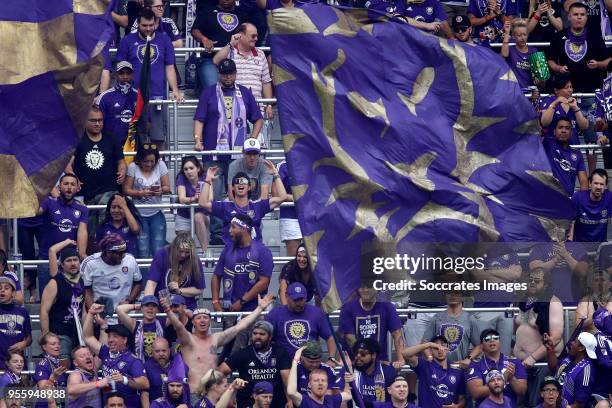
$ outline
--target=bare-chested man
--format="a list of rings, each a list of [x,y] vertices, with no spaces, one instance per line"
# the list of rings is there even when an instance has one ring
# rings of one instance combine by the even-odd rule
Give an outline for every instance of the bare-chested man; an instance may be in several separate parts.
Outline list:
[[[200,378],[210,369],[217,367],[217,348],[229,342],[241,331],[247,329],[257,318],[274,300],[275,296],[268,293],[264,298],[258,297],[258,306],[254,311],[243,318],[235,325],[221,332],[209,334],[211,319],[211,312],[207,309],[194,309],[192,320],[194,330],[193,334],[189,332],[172,311],[166,299],[161,300],[162,306],[175,329],[181,345],[181,352],[184,362],[189,368],[189,384],[191,390],[198,390]],[[193,398],[192,404],[196,403],[198,399],[197,393],[192,393]]]
[[[516,326],[516,341],[513,353],[515,357],[521,360],[524,366],[528,369],[537,371],[531,374],[537,376],[538,380],[529,384],[527,397],[532,406],[538,403],[539,397],[538,385],[549,372],[544,368],[533,366],[537,362],[545,362],[547,353],[543,338],[550,338],[559,353],[563,347],[562,337],[563,335],[564,321],[563,306],[558,297],[550,293],[548,283],[551,275],[542,268],[534,268],[528,274],[528,293],[526,301],[519,303],[520,311],[515,320]]]

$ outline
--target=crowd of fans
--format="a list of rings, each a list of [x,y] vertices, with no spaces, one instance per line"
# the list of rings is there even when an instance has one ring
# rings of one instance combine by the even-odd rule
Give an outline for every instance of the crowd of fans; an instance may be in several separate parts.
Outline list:
[[[501,48],[492,48],[507,60],[522,88],[529,89],[542,126],[542,140],[555,176],[576,207],[575,221],[553,242],[488,255],[485,267],[468,272],[473,279],[500,283],[526,282],[527,295],[511,299],[506,294],[447,292],[446,304],[410,303],[410,308],[445,307],[443,311],[401,320],[396,306],[365,283],[341,309],[336,330],[323,311],[293,206],[280,207],[280,235],[292,260],[281,269],[277,301],[269,291],[273,269],[272,253],[263,240],[262,218],[285,202],[292,202],[291,179],[285,161],[276,166],[262,157],[261,128],[275,115],[271,105],[258,106],[257,99],[274,97],[269,57],[256,46],[267,43],[266,9],[303,6],[294,0],[198,1],[191,34],[206,51],[197,61],[199,102],[194,117],[194,150],[238,151],[234,154],[183,157],[174,185],[179,203],[197,205],[196,209],[180,208],[175,217],[176,237],[167,245],[167,220],[161,205],[171,192],[171,175],[160,154],[168,140],[164,105],[150,106],[149,139],[140,145],[132,163],[122,153],[134,107],[147,35],[151,40],[151,98],[183,100],[174,49],[183,45],[181,33],[163,0],[122,0],[112,14],[118,28],[115,66],[108,57],[97,100],[88,115],[86,130],[62,177],[35,217],[18,220],[19,249],[25,260],[45,260],[36,270],[27,269],[22,283],[9,263],[4,249],[0,252],[0,408],[23,406],[9,391],[22,386],[66,390],[66,399],[40,399],[36,407],[346,407],[350,406],[446,408],[481,407],[610,407],[612,395],[612,245],[605,242],[612,203],[607,171],[596,167],[596,156],[571,147],[582,142],[608,144],[610,87],[605,74],[610,71],[608,1],[506,1],[372,0],[349,4],[396,15],[422,30],[476,46],[502,42]],[[40,303],[40,356],[31,356],[33,324],[24,303]],[[223,246],[209,283],[200,259],[210,245]],[[544,81],[531,67],[532,55],[543,50],[552,78]],[[484,308],[518,306],[518,315]],[[215,313],[224,312],[221,326],[213,330]],[[551,43],[542,49],[528,45],[531,40]],[[149,269],[137,264],[141,258],[153,258]],[[206,286],[211,286],[211,300],[201,297]],[[574,98],[573,92],[593,94],[597,97]],[[87,209],[93,203],[107,206],[103,211]],[[35,363],[32,375],[24,375],[28,363]],[[608,152],[604,151],[605,168],[612,166]],[[563,306],[576,307],[575,313],[564,314]],[[198,244],[190,235],[192,221]],[[470,313],[468,305],[484,310]]]

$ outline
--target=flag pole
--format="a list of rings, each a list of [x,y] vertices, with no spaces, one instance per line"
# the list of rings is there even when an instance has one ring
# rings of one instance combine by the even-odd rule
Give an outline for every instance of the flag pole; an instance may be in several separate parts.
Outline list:
[[[329,315],[326,315],[328,324],[331,332],[339,354],[345,371],[349,373],[349,369],[344,355],[342,346],[336,334]],[[362,396],[358,389],[354,378],[351,384],[351,388],[355,401],[360,408],[365,408],[365,405],[363,401]]]

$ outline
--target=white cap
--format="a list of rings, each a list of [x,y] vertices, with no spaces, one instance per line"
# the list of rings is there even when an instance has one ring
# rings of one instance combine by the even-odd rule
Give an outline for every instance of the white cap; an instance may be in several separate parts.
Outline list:
[[[255,152],[259,153],[261,152],[261,148],[260,144],[258,140],[254,138],[249,138],[247,139],[246,139],[243,145],[243,152],[246,153],[251,152]]]
[[[117,63],[116,68],[116,72],[121,71],[119,70],[127,68],[133,71],[133,67],[131,63],[127,61],[121,61]]]
[[[588,332],[583,332],[578,335],[577,340],[585,347],[588,357],[592,359],[596,359],[597,357],[595,350],[597,345],[597,341],[594,335]]]

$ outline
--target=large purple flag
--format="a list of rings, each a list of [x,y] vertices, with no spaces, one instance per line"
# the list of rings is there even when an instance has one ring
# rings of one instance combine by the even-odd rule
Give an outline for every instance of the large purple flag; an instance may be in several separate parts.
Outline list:
[[[100,80],[104,60],[101,51],[113,32],[110,14],[108,0],[4,0],[0,8],[0,100],[0,174],[4,175],[0,193],[0,218],[33,216],[39,206],[39,201],[46,196],[63,170],[83,132],[87,115]]]
[[[275,86],[277,91],[282,134],[300,223],[326,310],[336,309],[359,286],[360,256],[364,248],[385,244],[397,247],[410,243],[525,241],[548,241],[559,233],[559,226],[572,215],[570,202],[552,173],[540,141],[537,114],[521,92],[518,82],[505,62],[487,48],[462,44],[426,34],[402,22],[361,10],[348,10],[313,4],[299,8],[273,10],[269,17]]]

